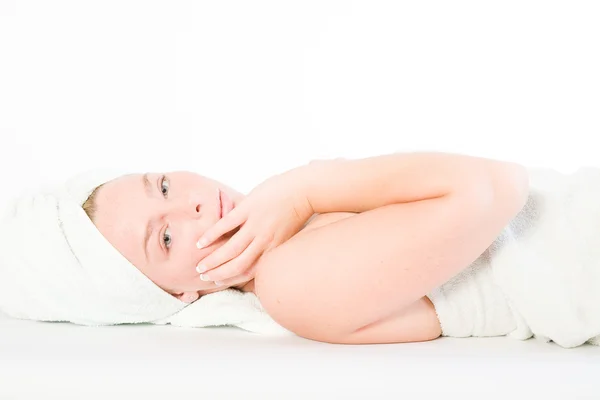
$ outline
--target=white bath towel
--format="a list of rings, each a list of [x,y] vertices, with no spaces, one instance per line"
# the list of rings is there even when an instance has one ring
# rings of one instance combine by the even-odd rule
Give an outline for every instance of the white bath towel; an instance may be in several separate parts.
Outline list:
[[[474,264],[428,295],[438,312],[444,335],[457,337],[507,335],[519,339],[528,339],[534,336],[545,341],[552,341],[563,347],[570,348],[586,343],[599,344],[600,329],[600,168],[582,168],[572,174],[564,174],[551,169],[531,168],[530,173],[530,196],[523,210],[513,219],[500,236]]]
[[[85,213],[81,206],[95,187],[122,175],[122,171],[104,170],[85,173],[73,178],[65,185],[51,187],[44,191],[16,199],[0,223],[0,311],[12,317],[45,321],[62,321],[91,326],[137,323],[171,324],[181,326],[196,327],[228,325],[259,333],[280,334],[290,333],[272,320],[263,309],[253,293],[243,293],[231,288],[204,296],[192,304],[185,303],[159,288],[124,257],[105,239]]]

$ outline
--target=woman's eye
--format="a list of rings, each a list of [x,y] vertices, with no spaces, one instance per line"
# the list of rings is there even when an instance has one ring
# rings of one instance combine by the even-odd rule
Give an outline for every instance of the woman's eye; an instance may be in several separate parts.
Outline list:
[[[162,195],[166,198],[168,194],[169,190],[169,182],[168,180],[164,175],[161,180],[161,189]]]
[[[167,228],[164,233],[163,237],[163,241],[167,249],[170,248],[170,247],[172,243],[172,239],[171,234],[169,228]]]

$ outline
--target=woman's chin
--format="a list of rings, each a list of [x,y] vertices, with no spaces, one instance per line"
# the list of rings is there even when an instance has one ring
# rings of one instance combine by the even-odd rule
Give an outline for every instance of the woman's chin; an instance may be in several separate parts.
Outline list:
[[[224,286],[216,287],[215,285],[215,288],[206,289],[198,290],[198,294],[201,296],[207,295],[213,293],[221,291],[225,289],[227,289],[227,287],[222,287]]]

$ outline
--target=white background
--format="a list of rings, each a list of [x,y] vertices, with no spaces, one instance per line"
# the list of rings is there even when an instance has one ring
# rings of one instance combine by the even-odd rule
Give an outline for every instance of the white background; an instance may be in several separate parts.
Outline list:
[[[546,1],[467,2],[325,1],[34,1],[0,0],[0,169],[3,174],[3,194],[68,177],[79,171],[99,167],[153,170],[189,169],[217,178],[245,193],[269,175],[320,157],[357,157],[409,150],[445,150],[494,157],[570,170],[581,164],[600,165],[596,142],[600,132],[600,12],[596,2]]]
[[[441,150],[506,159],[568,171],[582,165],[600,165],[597,141],[600,135],[600,11],[596,1],[407,1],[184,1],[76,0],[30,1],[0,0],[0,169],[2,176],[0,199],[50,181],[60,181],[80,171],[101,167],[159,171],[189,169],[219,179],[244,193],[270,175],[317,158],[368,156],[398,151]],[[424,371],[421,381],[408,380],[416,390],[434,389]],[[198,381],[214,389],[217,379],[205,368]],[[553,358],[547,358],[532,363],[532,371]],[[227,386],[227,376],[218,376],[219,383]],[[167,368],[185,368],[176,362]],[[355,376],[346,385],[360,383]],[[156,363],[145,367],[156,372]],[[314,357],[303,366],[314,365]]]

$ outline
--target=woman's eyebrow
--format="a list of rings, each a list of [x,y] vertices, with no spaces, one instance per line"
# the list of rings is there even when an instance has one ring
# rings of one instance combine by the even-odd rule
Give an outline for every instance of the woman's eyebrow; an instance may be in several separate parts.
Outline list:
[[[146,263],[150,262],[149,261],[148,242],[153,230],[151,225],[148,221],[148,223],[145,230],[146,234],[145,234],[143,246],[144,246],[144,251],[146,259]]]
[[[145,173],[142,178],[145,191],[148,197],[150,197],[152,193],[152,186],[149,180],[148,173]]]
[[[148,246],[148,242],[153,230],[153,228],[149,220],[146,226],[144,239],[143,244],[144,253],[146,258],[146,263],[148,263],[149,257]],[[152,193],[152,186],[150,182],[148,177],[148,173],[145,173],[142,178],[144,189],[148,197],[151,197]]]

